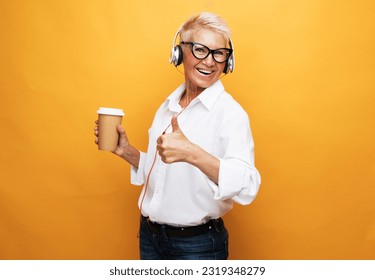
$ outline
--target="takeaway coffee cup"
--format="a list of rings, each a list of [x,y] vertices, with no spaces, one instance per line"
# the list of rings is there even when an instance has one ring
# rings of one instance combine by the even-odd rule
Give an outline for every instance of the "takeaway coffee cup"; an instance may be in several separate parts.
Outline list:
[[[115,151],[118,144],[119,135],[117,131],[117,126],[121,123],[124,113],[122,109],[110,108],[100,107],[98,111],[97,110],[98,116],[98,121],[99,133],[98,146],[99,150],[108,151]]]

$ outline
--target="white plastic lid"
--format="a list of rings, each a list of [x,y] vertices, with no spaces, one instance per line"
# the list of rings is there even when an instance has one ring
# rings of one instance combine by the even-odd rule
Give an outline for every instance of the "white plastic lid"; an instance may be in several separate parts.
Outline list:
[[[99,114],[111,115],[120,116],[124,116],[124,113],[122,109],[112,108],[100,107],[98,111],[96,112]]]

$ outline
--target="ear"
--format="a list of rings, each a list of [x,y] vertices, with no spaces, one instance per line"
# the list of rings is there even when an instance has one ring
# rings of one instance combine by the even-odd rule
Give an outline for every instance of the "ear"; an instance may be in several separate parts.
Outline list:
[[[223,73],[226,74],[228,73],[228,65],[229,63],[228,62],[230,58],[225,62],[225,66],[223,70]]]

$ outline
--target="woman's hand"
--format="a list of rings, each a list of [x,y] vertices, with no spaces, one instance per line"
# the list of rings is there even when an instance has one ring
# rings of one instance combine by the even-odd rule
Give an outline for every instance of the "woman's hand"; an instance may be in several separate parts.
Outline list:
[[[125,129],[120,125],[117,126],[117,131],[119,134],[119,139],[118,144],[115,151],[111,152],[113,153],[129,162],[132,165],[137,168],[139,163],[140,157],[140,152],[132,146],[129,143],[129,142]],[[96,119],[94,128],[95,142],[98,146],[99,129],[98,122]]]
[[[117,131],[119,134],[119,138],[118,145],[116,149],[113,153],[123,158],[126,153],[127,148],[129,148],[129,143],[127,135],[124,128],[120,125],[117,126]]]
[[[183,133],[180,128],[178,122],[177,117],[173,116],[171,121],[172,129],[172,133],[166,134],[161,135],[157,140],[157,149],[160,156],[163,162],[167,163],[180,162],[188,162],[191,155],[192,150],[194,146]]]
[[[98,139],[99,133],[98,120],[96,120],[95,123],[94,130],[95,140],[95,144],[98,145]]]
[[[122,156],[124,153],[124,151],[129,144],[128,138],[124,128],[120,125],[117,126],[117,131],[119,134],[119,138],[118,145],[116,149],[113,153],[114,153],[119,156]],[[96,120],[95,123],[94,130],[95,140],[95,144],[97,144],[98,146],[99,140],[98,141],[99,136],[99,129],[98,120]]]

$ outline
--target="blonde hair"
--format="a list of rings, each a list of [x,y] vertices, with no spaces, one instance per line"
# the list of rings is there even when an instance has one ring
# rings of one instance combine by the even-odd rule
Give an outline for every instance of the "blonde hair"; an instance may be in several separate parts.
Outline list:
[[[198,30],[204,28],[217,32],[220,34],[229,42],[231,34],[231,30],[225,21],[219,16],[212,13],[202,12],[202,13],[195,15],[191,17],[181,26],[180,31],[180,35],[181,41],[185,41],[190,40],[191,36],[193,32]]]

